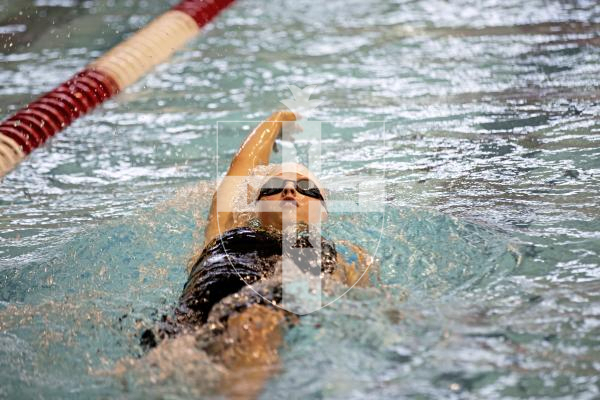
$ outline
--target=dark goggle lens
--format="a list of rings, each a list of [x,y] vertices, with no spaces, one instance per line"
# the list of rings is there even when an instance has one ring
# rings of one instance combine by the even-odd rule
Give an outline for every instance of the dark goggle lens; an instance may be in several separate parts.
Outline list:
[[[261,189],[259,195],[258,199],[265,196],[270,196],[281,192],[285,186],[285,181],[281,179],[277,178],[273,178],[268,181],[265,184]]]
[[[267,188],[263,187],[260,191],[258,198],[259,199],[263,197],[268,196],[274,195],[281,192],[284,189],[280,188]]]
[[[298,189],[304,190],[306,191],[310,190],[314,190],[314,189],[318,190],[318,189],[315,184],[311,181],[307,179],[304,179],[297,181],[296,185]]]
[[[295,190],[304,195],[317,199],[324,200],[324,199],[318,187],[311,181],[307,179],[302,179],[298,181],[284,180],[280,178],[272,178],[262,187],[259,193],[258,199],[266,196],[270,196],[282,192],[287,182],[295,182]]]
[[[297,181],[296,188],[301,194],[317,199],[324,200],[323,196],[319,189],[314,182],[307,179],[301,179],[303,180]]]

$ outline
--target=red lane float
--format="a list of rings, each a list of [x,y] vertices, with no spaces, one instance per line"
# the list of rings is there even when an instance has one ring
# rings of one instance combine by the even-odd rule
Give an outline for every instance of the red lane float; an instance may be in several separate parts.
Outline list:
[[[9,172],[28,154],[75,120],[93,109],[137,80],[156,65],[164,61],[199,32],[200,28],[209,22],[235,0],[183,0],[170,10],[159,16],[135,34],[100,57],[70,79],[39,98],[0,123],[0,177]]]
[[[198,25],[200,27],[204,25],[214,18],[221,10],[234,2],[234,0],[210,0],[204,1],[184,0],[172,8],[173,10],[180,11],[192,17]]]
[[[97,71],[83,70],[72,78],[50,92],[42,96],[4,121],[0,126],[0,134],[7,136],[18,144],[24,156],[28,154],[35,148],[41,145],[60,130],[69,125],[78,117],[82,115],[113,95],[117,93],[118,89],[111,77],[103,75]]]

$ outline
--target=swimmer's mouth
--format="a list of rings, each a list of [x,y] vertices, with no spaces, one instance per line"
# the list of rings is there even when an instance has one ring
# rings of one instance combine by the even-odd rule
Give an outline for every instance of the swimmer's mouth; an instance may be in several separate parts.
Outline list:
[[[289,207],[293,206],[294,207],[298,207],[298,205],[297,201],[293,198],[289,197],[291,198],[284,198],[280,203],[282,207]]]

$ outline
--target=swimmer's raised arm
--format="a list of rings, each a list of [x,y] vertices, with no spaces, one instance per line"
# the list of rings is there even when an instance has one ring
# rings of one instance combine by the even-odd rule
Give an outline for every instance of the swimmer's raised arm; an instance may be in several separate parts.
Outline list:
[[[279,111],[274,113],[266,120],[256,127],[248,136],[241,146],[231,163],[226,176],[238,176],[242,177],[247,176],[254,167],[268,164],[274,143],[282,129],[282,122],[290,122],[296,120],[295,113],[288,111]],[[225,179],[221,184],[213,196],[206,229],[205,230],[205,246],[215,237],[233,227],[233,213],[229,211],[217,212],[217,199],[231,201],[234,197],[236,191],[240,190],[235,180],[229,180]]]

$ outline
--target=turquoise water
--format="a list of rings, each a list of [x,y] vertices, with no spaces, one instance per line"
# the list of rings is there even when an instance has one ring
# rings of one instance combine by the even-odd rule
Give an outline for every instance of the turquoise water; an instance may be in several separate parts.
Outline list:
[[[306,1],[283,1],[265,8],[264,1],[244,0],[236,4],[170,61],[36,151],[0,183],[0,398],[164,398],[211,397],[218,369],[192,348],[179,346],[157,355],[160,367],[140,358],[139,334],[175,303],[186,279],[186,261],[201,244],[203,221],[217,171],[223,171],[252,122],[221,125],[216,146],[217,121],[262,120],[291,95],[286,85],[318,85],[314,97],[325,101],[311,118],[336,122],[324,131],[322,177],[326,185],[345,177],[385,174],[384,214],[335,215],[325,229],[336,239],[350,238],[376,253],[379,267],[373,288],[355,289],[326,309],[306,317],[285,335],[280,372],[267,383],[262,398],[534,398],[594,399],[600,395],[600,225],[598,207],[600,181],[599,60],[600,6],[588,1],[427,1],[333,1],[322,4]],[[4,116],[62,81],[167,8],[155,1],[0,1],[0,114]],[[384,128],[363,122],[385,120]]]

